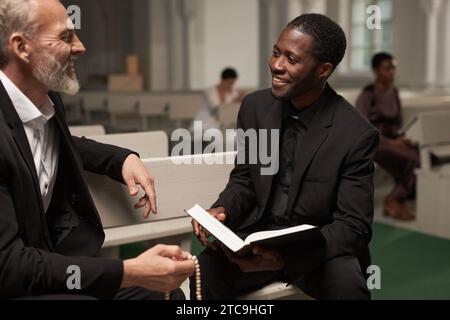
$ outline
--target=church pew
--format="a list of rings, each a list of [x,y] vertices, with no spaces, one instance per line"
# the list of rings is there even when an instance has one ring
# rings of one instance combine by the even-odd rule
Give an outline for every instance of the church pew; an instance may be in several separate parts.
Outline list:
[[[144,159],[144,163],[155,179],[157,196],[158,214],[150,216],[147,220],[142,217],[142,210],[136,211],[133,206],[137,199],[130,198],[126,187],[115,183],[107,184],[105,178],[92,175],[88,177],[89,185],[92,190],[94,199],[101,216],[107,234],[104,247],[156,238],[175,234],[180,231],[188,233],[192,231],[190,221],[184,210],[196,203],[207,207],[216,200],[217,196],[225,187],[232,165],[180,164],[174,163],[174,158],[166,157],[164,158]],[[222,157],[222,153],[215,155],[199,155],[203,160]],[[160,232],[157,227],[165,224],[167,226]],[[177,158],[194,159],[191,156]],[[134,232],[126,232],[133,230],[134,225]],[[171,227],[175,230],[170,231]]]
[[[415,118],[411,125],[406,132],[407,137],[418,144],[421,161],[421,167],[416,171],[417,181],[417,224],[418,230],[430,234],[450,239],[450,216],[448,208],[450,207],[450,165],[450,111],[442,111],[440,112],[433,112],[419,113]]]
[[[104,126],[100,125],[86,125],[84,126],[70,126],[69,129],[72,135],[77,137],[88,136],[93,136],[102,135],[106,134]]]
[[[219,122],[223,130],[224,129],[232,129],[236,128],[237,122],[237,118],[240,107],[240,103],[228,103],[220,106],[218,110],[218,114]]]
[[[168,110],[168,106],[170,98],[169,95],[163,94],[154,94],[150,95],[144,94],[139,97],[139,106],[138,110],[141,120],[141,130],[146,131],[150,128],[154,129],[156,128],[161,130],[166,129],[170,127],[169,121]]]
[[[167,134],[162,131],[151,131],[147,132],[126,133],[118,134],[97,135],[88,136],[88,138],[102,143],[114,145],[133,150],[139,154],[141,158],[167,157],[169,152],[169,143]]]
[[[81,107],[84,114],[84,123],[89,124],[94,123],[109,124],[109,113],[107,108],[108,100],[108,93],[104,92],[83,92],[82,94]],[[101,116],[101,118],[98,117]]]
[[[138,110],[139,105],[139,101],[135,94],[109,94],[108,99],[107,108],[109,113],[110,119],[110,126],[116,131],[124,132],[137,131],[141,128],[141,119]]]

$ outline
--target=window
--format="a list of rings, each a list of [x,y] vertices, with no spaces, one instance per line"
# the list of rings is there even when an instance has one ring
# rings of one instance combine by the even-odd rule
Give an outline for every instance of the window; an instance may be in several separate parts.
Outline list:
[[[392,0],[352,0],[352,19],[350,64],[352,71],[365,71],[370,70],[371,57],[377,52],[382,51],[392,51],[393,43],[393,7]],[[367,9],[369,5],[379,5],[381,12],[381,25],[382,29],[378,30],[377,29],[371,30],[367,27],[366,23],[368,18]]]

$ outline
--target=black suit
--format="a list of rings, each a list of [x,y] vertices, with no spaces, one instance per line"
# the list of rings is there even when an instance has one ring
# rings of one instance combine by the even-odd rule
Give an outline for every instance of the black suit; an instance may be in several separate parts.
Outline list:
[[[117,294],[122,279],[123,267],[121,260],[93,258],[101,248],[104,238],[101,222],[82,175],[83,168],[96,173],[105,174],[118,181],[123,182],[121,172],[123,162],[131,151],[116,147],[102,144],[83,138],[76,138],[71,136],[64,118],[63,104],[58,95],[50,93],[56,113],[52,121],[56,122],[55,131],[60,137],[59,164],[52,201],[45,214],[33,157],[22,123],[3,86],[0,81],[0,269],[0,298],[11,298],[23,296],[60,293],[70,293],[66,286],[67,268],[73,264],[81,268],[81,282],[82,290],[75,292],[99,298],[112,298]]]
[[[351,280],[344,273],[353,268],[364,278],[357,259],[364,261],[362,268],[366,267],[369,258],[368,245],[371,238],[371,226],[373,218],[373,157],[378,145],[378,132],[346,101],[327,85],[323,95],[324,102],[316,112],[309,126],[300,148],[296,150],[294,171],[288,195],[287,208],[292,225],[307,223],[319,226],[324,239],[321,245],[309,248],[295,247],[285,248],[282,253],[286,261],[285,275],[290,282],[303,282],[302,288],[308,286],[304,283],[314,278],[314,287],[326,286],[323,279],[334,278],[337,269],[342,280]],[[228,212],[227,225],[234,230],[243,233],[249,230],[255,231],[267,211],[274,175],[261,175],[262,163],[254,164],[236,164],[228,184],[213,207],[224,206]],[[244,130],[253,129],[281,129],[283,109],[287,104],[273,98],[270,89],[251,94],[243,101],[238,117],[238,127]],[[228,298],[234,298],[239,289],[224,291],[213,284],[210,265],[216,265],[215,269],[223,275],[232,274],[243,276],[233,267],[227,271],[221,268],[226,262],[221,256],[206,250],[199,260],[204,264],[202,271],[208,279],[204,281],[206,293],[210,292],[213,298],[219,298],[218,290]],[[321,292],[312,292],[312,288],[309,293],[321,298],[358,297],[350,292],[346,293],[317,289]],[[258,278],[262,285],[263,274]]]

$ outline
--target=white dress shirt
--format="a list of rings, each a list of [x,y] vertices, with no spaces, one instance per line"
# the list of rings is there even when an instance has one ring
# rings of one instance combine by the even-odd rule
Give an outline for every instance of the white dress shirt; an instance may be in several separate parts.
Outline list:
[[[54,122],[49,122],[55,115],[54,105],[50,98],[41,107],[36,107],[14,83],[0,70],[0,80],[5,88],[23,124],[33,157],[39,183],[45,212],[46,212],[51,202],[56,176],[58,166],[59,144],[59,138],[55,133]]]

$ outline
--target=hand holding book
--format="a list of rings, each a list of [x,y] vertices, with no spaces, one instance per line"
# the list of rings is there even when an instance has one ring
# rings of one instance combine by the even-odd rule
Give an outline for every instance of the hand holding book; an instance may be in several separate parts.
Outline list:
[[[191,221],[194,231],[194,233],[198,239],[202,244],[204,246],[208,248],[216,249],[216,246],[208,241],[208,237],[211,235],[208,230],[207,230],[200,224],[194,219]],[[221,207],[216,207],[218,208],[213,208],[207,211],[208,213],[222,223],[226,221],[227,216],[225,208]]]
[[[192,223],[195,234],[201,243],[206,247],[217,249],[216,244],[220,247],[227,257],[229,261],[235,264],[240,268],[242,272],[271,271],[277,271],[284,268],[284,261],[281,255],[277,250],[260,246],[256,246],[252,248],[252,255],[248,257],[241,257],[233,252],[220,242],[209,243],[208,238],[211,234],[204,228],[193,218]],[[225,222],[227,217],[225,209],[222,206],[205,211],[208,213],[219,221],[223,223]]]
[[[197,205],[186,211],[195,221],[215,237],[219,241],[225,245],[233,252],[241,256],[250,254],[253,246],[257,245],[273,247],[284,247],[290,245],[298,245],[307,244],[314,240],[320,232],[317,227],[305,224],[278,230],[272,230],[257,232],[250,235],[244,240],[237,236],[233,231],[228,228],[214,216],[213,216],[198,205]],[[208,243],[207,238],[202,237],[202,243]]]

